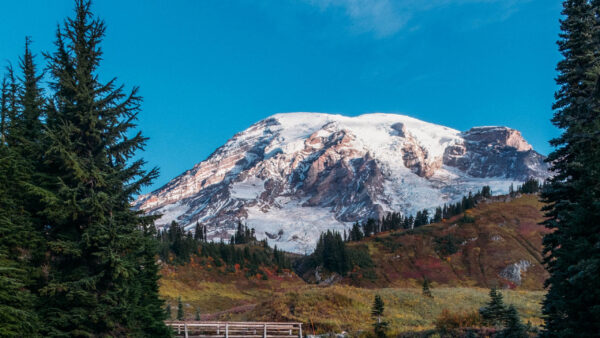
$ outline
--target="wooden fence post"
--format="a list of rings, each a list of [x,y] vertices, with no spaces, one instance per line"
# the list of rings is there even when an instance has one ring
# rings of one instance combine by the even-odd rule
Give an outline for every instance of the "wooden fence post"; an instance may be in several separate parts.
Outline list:
[[[267,324],[265,324],[267,323],[263,324],[263,338],[266,338],[267,336]]]
[[[225,326],[225,338],[229,338],[228,325],[230,325],[226,323]]]
[[[184,323],[184,337],[187,338],[188,338],[188,332],[187,323]]]
[[[299,327],[299,338],[302,338],[302,325],[300,322]]]

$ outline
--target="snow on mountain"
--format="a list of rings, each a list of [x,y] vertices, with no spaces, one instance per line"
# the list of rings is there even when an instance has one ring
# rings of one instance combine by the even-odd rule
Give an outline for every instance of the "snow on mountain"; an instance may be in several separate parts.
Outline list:
[[[156,191],[138,198],[135,206],[149,213],[163,215],[156,223],[160,228],[175,220],[192,230],[197,221],[208,226],[210,239],[230,238],[239,219],[256,229],[257,238],[263,238],[283,249],[302,253],[311,251],[320,233],[327,229],[345,230],[355,221],[384,215],[387,211],[398,211],[408,214],[457,200],[470,191],[478,190],[484,185],[490,185],[495,192],[505,192],[511,183],[517,184],[531,177],[542,179],[548,176],[544,157],[533,150],[518,131],[504,127],[477,127],[464,132],[397,114],[367,114],[355,117],[317,113],[287,113],[274,115],[255,124],[236,135],[206,159]]]

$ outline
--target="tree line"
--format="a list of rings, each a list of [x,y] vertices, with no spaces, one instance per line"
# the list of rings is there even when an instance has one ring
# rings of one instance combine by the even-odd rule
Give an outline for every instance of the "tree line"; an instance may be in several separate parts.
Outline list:
[[[8,65],[0,90],[0,300],[0,336],[169,336],[170,332],[163,323],[165,316],[158,294],[158,267],[156,263],[157,246],[152,220],[131,209],[132,198],[158,174],[156,169],[144,171],[145,162],[135,154],[145,146],[146,138],[134,130],[142,99],[135,88],[128,92],[113,79],[101,82],[106,76],[99,71],[102,55],[101,43],[106,29],[103,21],[93,16],[89,1],[76,0],[74,15],[57,28],[54,51],[43,54],[45,65],[40,65],[32,49],[32,40],[27,36],[17,69]]]
[[[347,234],[344,230],[344,240],[349,241],[359,241],[366,237],[369,237],[381,232],[402,229],[411,229],[425,225],[440,222],[444,219],[448,219],[454,216],[459,215],[474,207],[482,200],[492,196],[492,192],[490,186],[485,186],[474,194],[470,192],[459,201],[453,204],[445,204],[436,208],[433,216],[430,216],[429,210],[425,209],[417,212],[415,216],[412,215],[406,216],[399,212],[392,212],[387,214],[380,220],[370,218],[363,222],[355,222]]]
[[[246,271],[246,276],[253,276],[260,273],[265,279],[267,275],[262,268],[271,267],[279,271],[286,269],[291,269],[291,261],[287,254],[276,247],[270,248],[266,240],[258,241],[255,236],[255,230],[238,221],[236,231],[227,244],[222,240],[218,242],[208,241],[206,226],[197,223],[193,231],[185,231],[184,227],[173,221],[168,228],[158,232],[156,236],[158,243],[158,254],[162,261],[171,264],[186,264],[194,257],[201,258],[200,262],[208,263],[205,259],[210,258],[210,263],[218,267],[225,266],[227,271],[235,271],[235,266]]]

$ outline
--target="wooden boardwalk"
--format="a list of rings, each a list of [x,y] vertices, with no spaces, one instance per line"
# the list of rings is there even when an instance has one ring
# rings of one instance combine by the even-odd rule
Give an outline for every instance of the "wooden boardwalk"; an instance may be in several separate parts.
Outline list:
[[[215,337],[234,338],[248,337],[265,338],[302,337],[302,323],[276,322],[221,322],[215,321],[211,322],[201,321],[167,321],[166,325],[171,327],[174,331],[176,337],[193,338]]]

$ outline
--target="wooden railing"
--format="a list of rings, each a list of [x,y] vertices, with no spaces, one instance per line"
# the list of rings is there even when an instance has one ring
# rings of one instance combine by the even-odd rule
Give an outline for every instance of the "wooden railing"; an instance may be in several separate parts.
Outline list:
[[[262,338],[289,337],[298,337],[302,338],[302,323],[274,322],[216,322],[188,321],[167,321],[166,325],[171,327],[174,331],[177,337],[193,338],[216,337],[232,338],[251,337]]]

